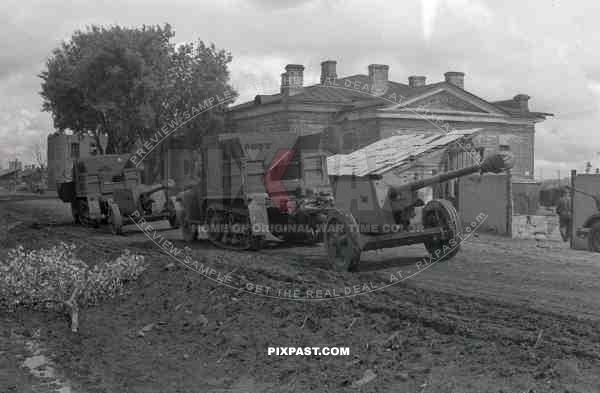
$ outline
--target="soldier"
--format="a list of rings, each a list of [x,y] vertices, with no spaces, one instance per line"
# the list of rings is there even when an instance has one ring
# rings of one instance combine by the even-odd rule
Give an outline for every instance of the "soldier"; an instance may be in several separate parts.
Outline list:
[[[566,242],[570,240],[571,235],[570,230],[572,217],[571,216],[571,198],[569,189],[566,187],[561,190],[561,197],[557,207],[556,212],[559,217],[559,221],[561,237]]]

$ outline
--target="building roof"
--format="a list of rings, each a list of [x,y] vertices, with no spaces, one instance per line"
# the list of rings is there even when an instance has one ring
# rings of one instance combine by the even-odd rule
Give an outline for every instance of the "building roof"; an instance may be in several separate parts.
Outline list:
[[[537,118],[543,118],[553,114],[540,112],[521,112],[519,103],[513,99],[501,101],[491,102],[445,81],[433,83],[418,87],[410,87],[409,85],[393,81],[387,81],[387,89],[384,94],[378,96],[370,92],[368,87],[372,87],[372,82],[367,74],[357,74],[317,84],[304,87],[296,94],[287,97],[287,103],[316,103],[346,106],[348,110],[368,106],[374,106],[396,104],[419,98],[439,89],[452,90],[459,90],[475,100],[493,107],[501,113],[514,117]],[[257,95],[254,100],[233,106],[229,110],[234,111],[252,108],[258,105],[275,104],[283,102],[285,96],[278,93],[270,95]]]
[[[19,172],[19,169],[3,169],[5,170],[0,170],[0,179],[5,178],[7,178],[11,176],[14,176],[15,173]]]
[[[513,98],[508,100],[496,101],[492,102],[492,104],[510,114],[514,116],[527,117],[553,116],[551,113],[537,112],[522,112],[521,107],[519,102]]]
[[[36,168],[25,168],[27,169],[23,169],[20,175],[22,176],[20,177],[27,177],[34,176],[37,172],[38,174],[38,169]]]
[[[324,84],[317,84],[305,87],[297,94],[288,97],[288,102],[313,102],[339,104],[350,104],[367,101],[384,103],[386,100],[369,93],[367,90],[360,90],[365,86],[370,86],[371,82],[368,76],[363,74],[358,74],[333,80]],[[432,84],[417,88],[412,88],[405,84],[392,81],[388,81],[388,89],[384,95],[389,97],[394,92],[398,98],[401,96],[406,98],[413,97],[434,89],[439,83]],[[240,109],[257,105],[279,103],[283,100],[284,96],[280,93],[269,95],[257,95],[254,100],[234,106],[229,109]]]
[[[333,176],[358,176],[381,175],[393,169],[412,165],[415,159],[447,147],[454,142],[458,142],[467,136],[471,136],[482,129],[478,128],[433,135],[421,133],[401,134],[392,136],[381,140],[348,154],[339,154],[331,156],[327,159],[328,175]]]

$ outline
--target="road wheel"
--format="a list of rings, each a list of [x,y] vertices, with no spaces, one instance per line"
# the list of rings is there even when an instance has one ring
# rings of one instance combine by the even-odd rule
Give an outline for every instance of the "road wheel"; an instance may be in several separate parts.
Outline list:
[[[122,216],[119,208],[116,203],[110,203],[110,211],[109,222],[112,233],[116,235],[121,235],[123,232]]]
[[[595,252],[600,252],[600,221],[596,221],[591,227],[591,230],[590,230],[588,242],[589,242],[589,250]]]
[[[81,218],[79,208],[79,204],[78,200],[76,200],[71,202],[71,209],[73,220],[75,224],[81,224]]]
[[[238,212],[229,211],[225,211],[217,209],[209,208],[208,213],[208,238],[211,243],[220,248],[241,251],[253,249],[260,249],[262,246],[262,239],[252,234],[252,227],[249,215]]]
[[[361,251],[360,240],[360,234],[358,231],[358,226],[355,219],[351,213],[343,210],[336,209],[331,212],[327,220],[325,239],[325,245],[327,253],[328,262],[331,268],[336,271],[356,271],[360,262]]]
[[[251,242],[250,250],[255,251],[261,250],[264,246],[265,243],[264,238],[265,237],[252,235]]]
[[[191,223],[189,218],[186,214],[182,214],[181,219],[181,230],[182,236],[185,242],[191,242],[197,239],[197,229],[198,231],[197,225]]]
[[[425,228],[441,227],[446,232],[445,239],[430,239],[424,242],[426,248],[434,260],[448,260],[454,257],[460,249],[460,243],[462,240],[462,229],[458,213],[450,201],[441,199],[439,200],[433,200],[428,203],[423,210],[423,224]]]

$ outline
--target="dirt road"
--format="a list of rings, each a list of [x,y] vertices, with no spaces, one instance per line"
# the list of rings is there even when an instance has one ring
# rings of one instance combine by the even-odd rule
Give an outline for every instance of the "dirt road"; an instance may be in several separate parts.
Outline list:
[[[183,266],[164,253],[151,238],[132,226],[126,236],[114,237],[105,229],[71,227],[68,208],[59,201],[44,200],[0,203],[0,214],[5,217],[4,228],[11,228],[0,244],[4,249],[19,244],[34,248],[49,246],[60,240],[78,244],[80,256],[91,265],[116,256],[124,247],[148,255],[149,270],[138,282],[131,284],[128,295],[84,311],[80,335],[71,335],[62,316],[28,312],[3,316],[4,337],[37,331],[37,338],[59,370],[79,392],[241,392],[282,391],[457,392],[600,392],[600,257],[596,254],[570,250],[560,243],[511,240],[483,235],[469,237],[456,258],[430,266],[411,278],[379,290],[393,276],[414,274],[425,255],[424,247],[416,246],[364,253],[359,273],[333,273],[325,267],[322,247],[271,248],[257,253],[224,252],[197,241],[190,255],[221,272],[230,272],[241,290],[249,283],[287,294],[297,288],[323,291],[360,287],[356,297],[303,301],[258,296],[225,287]],[[267,356],[268,346],[335,346],[349,346],[351,356],[329,357],[300,356],[284,357]],[[26,391],[27,378],[0,377],[0,391]],[[17,371],[14,350],[1,348],[5,358],[0,367]],[[155,232],[180,248],[185,247],[176,231],[166,229]],[[136,334],[143,326],[154,323],[154,328],[141,338]],[[358,388],[356,382],[373,372],[373,380]]]

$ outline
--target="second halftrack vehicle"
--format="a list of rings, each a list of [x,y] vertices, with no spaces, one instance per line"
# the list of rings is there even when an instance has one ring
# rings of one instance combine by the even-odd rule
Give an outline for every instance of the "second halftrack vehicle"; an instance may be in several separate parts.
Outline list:
[[[294,135],[282,136],[276,139],[269,135],[261,134],[222,134],[218,136],[204,138],[201,151],[203,172],[202,180],[179,196],[182,207],[180,220],[183,239],[190,242],[201,236],[221,248],[241,250],[260,248],[264,242],[278,242],[289,241],[314,243],[320,239],[319,226],[325,216],[323,206],[330,202],[327,192],[326,154],[318,150],[320,134],[298,137]],[[268,183],[271,177],[274,187],[269,189]]]

